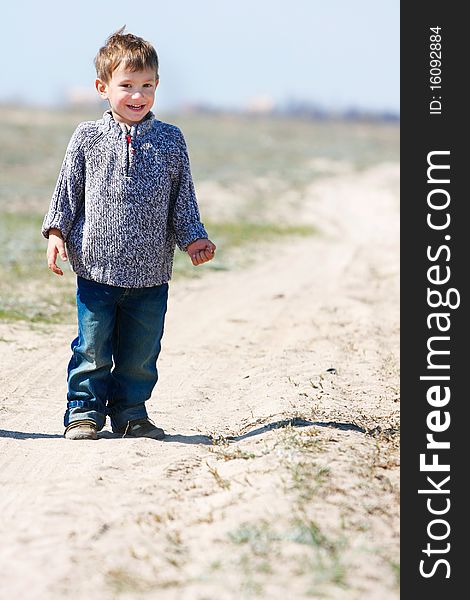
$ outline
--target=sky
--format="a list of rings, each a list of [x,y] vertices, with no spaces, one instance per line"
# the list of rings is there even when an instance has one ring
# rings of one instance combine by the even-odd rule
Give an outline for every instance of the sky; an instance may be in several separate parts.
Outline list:
[[[160,81],[156,102],[163,111],[195,104],[238,109],[262,103],[312,102],[328,110],[355,109],[399,112],[399,0],[146,0],[134,1],[78,0],[74,3],[55,0],[13,0],[2,5],[2,34],[0,43],[3,79],[0,94],[0,102],[43,105],[59,105],[70,96],[71,91],[93,95],[95,75],[93,58],[110,34],[126,24],[127,31],[149,40],[156,48],[160,62]]]

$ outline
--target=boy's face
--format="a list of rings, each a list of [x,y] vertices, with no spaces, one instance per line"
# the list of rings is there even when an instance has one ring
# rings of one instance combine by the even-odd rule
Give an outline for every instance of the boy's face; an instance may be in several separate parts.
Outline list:
[[[134,124],[142,120],[146,116],[153,106],[156,88],[158,83],[154,69],[148,69],[137,71],[131,71],[126,68],[124,64],[115,69],[109,82],[106,83],[99,79],[96,80],[95,85],[98,92],[102,98],[108,100],[115,120],[130,125]]]

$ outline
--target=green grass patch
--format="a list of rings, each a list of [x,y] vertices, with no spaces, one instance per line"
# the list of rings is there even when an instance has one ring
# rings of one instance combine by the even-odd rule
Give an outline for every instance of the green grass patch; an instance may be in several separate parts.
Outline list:
[[[46,240],[41,236],[42,215],[23,213],[14,213],[2,212],[0,216],[0,321],[28,321],[34,323],[58,323],[73,318],[75,302],[74,292],[75,284],[74,278],[65,276],[59,279],[51,274],[47,267],[46,256]]]
[[[284,236],[308,236],[314,234],[316,231],[314,227],[303,225],[280,225],[269,223],[252,223],[248,222],[244,223],[234,222],[228,223],[209,223],[207,226],[211,233],[210,236],[219,241],[223,248],[224,243],[230,248],[237,247],[249,242],[268,241]]]
[[[342,553],[346,546],[343,539],[333,539],[325,535],[317,524],[313,522],[297,518],[292,519],[288,528],[280,529],[265,521],[258,523],[243,523],[236,529],[228,534],[229,539],[235,546],[239,546],[244,549],[238,564],[245,576],[258,574],[257,584],[261,584],[263,574],[272,572],[278,569],[280,564],[289,571],[308,576],[308,594],[321,594],[326,586],[345,587],[346,570],[342,558]],[[285,544],[294,545],[289,551]],[[248,572],[245,565],[249,565]]]
[[[216,256],[214,260],[200,267],[194,268],[186,253],[175,251],[174,272],[175,277],[181,276],[190,277],[199,277],[203,275],[205,270],[229,270],[249,264],[253,259],[253,255],[243,251],[249,249],[250,244],[269,243],[281,238],[288,238],[305,237],[314,235],[318,232],[314,227],[306,225],[281,225],[269,223],[241,222],[205,222],[205,226],[211,239],[217,246]]]
[[[395,580],[395,584],[397,588],[400,586],[400,565],[399,563],[394,561],[390,561],[390,566],[393,572]]]
[[[132,573],[122,568],[116,568],[109,570],[106,574],[106,584],[116,595],[133,594],[140,593],[145,594],[153,589],[156,584],[152,581],[146,580],[139,574]]]

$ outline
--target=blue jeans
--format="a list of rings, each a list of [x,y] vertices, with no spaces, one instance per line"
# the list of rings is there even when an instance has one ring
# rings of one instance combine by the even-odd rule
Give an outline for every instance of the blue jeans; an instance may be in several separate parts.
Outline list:
[[[106,415],[110,416],[113,431],[117,431],[126,426],[128,421],[147,417],[145,402],[150,396],[158,378],[156,363],[160,351],[168,296],[168,284],[144,288],[123,288],[99,283],[77,277],[78,337],[71,343],[72,354],[68,367],[68,382],[67,409],[64,416],[65,426],[74,421],[84,419],[93,419],[99,431],[105,424]]]

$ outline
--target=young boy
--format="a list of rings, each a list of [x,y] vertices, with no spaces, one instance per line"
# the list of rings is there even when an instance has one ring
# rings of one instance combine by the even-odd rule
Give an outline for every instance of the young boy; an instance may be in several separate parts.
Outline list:
[[[110,36],[95,58],[97,92],[111,106],[101,120],[79,123],[69,143],[49,209],[43,224],[42,233],[48,240],[47,256],[49,268],[58,275],[64,274],[56,262],[58,254],[64,261],[68,258],[77,278],[78,337],[72,341],[72,355],[68,367],[67,409],[64,417],[65,437],[69,439],[95,439],[109,414],[113,431],[125,436],[161,439],[166,435],[148,419],[145,402],[150,397],[158,377],[156,363],[160,351],[175,244],[190,255],[193,265],[197,266],[212,259],[216,248],[207,235],[199,215],[184,137],[178,128],[157,120],[151,111],[159,79],[157,53],[151,44],[133,34],[125,34],[123,28]]]

